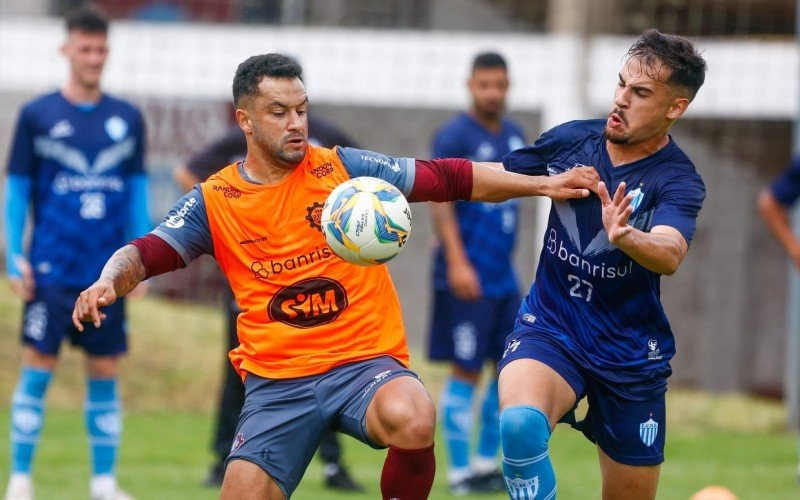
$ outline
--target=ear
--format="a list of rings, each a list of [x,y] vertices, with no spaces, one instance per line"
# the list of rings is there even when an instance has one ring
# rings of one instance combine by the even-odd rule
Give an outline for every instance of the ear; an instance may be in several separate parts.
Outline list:
[[[690,102],[689,98],[683,97],[676,97],[670,105],[667,112],[666,117],[671,120],[677,120],[681,116],[682,116],[688,107]]]
[[[251,121],[248,113],[245,109],[237,108],[235,114],[236,120],[239,126],[246,135],[252,134],[253,132]]]

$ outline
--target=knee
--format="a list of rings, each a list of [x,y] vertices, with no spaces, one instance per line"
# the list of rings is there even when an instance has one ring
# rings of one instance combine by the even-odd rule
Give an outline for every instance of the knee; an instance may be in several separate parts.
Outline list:
[[[501,437],[504,449],[508,448],[524,447],[530,450],[542,451],[546,450],[551,433],[548,419],[542,411],[532,406],[523,405],[510,407],[502,411],[499,418]]]
[[[414,449],[429,446],[433,443],[436,416],[434,406],[429,398],[400,398],[385,402],[382,406],[380,413],[382,426],[384,430],[386,445],[409,449]]]

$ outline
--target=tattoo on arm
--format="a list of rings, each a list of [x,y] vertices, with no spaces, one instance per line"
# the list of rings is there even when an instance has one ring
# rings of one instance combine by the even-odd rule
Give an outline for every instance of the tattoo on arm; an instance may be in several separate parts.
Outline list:
[[[107,262],[102,271],[100,278],[112,281],[117,296],[123,296],[135,288],[138,283],[145,279],[146,273],[139,251],[135,246],[129,244],[117,250]]]

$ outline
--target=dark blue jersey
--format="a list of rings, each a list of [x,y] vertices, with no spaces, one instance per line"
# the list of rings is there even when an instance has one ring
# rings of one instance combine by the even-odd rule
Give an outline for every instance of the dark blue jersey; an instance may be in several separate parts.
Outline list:
[[[646,269],[610,243],[601,218],[601,201],[592,194],[589,198],[553,203],[534,284],[521,307],[519,321],[546,332],[593,366],[624,378],[624,374],[654,370],[669,373],[669,361],[675,352],[674,339],[660,300],[660,275]],[[695,221],[705,196],[704,184],[692,163],[671,137],[668,145],[652,155],[632,163],[613,167],[608,156],[603,130],[606,120],[571,121],[546,132],[530,147],[512,153],[503,160],[507,170],[523,173],[537,173],[545,165],[552,176],[579,165],[594,165],[612,196],[620,182],[626,183],[628,193],[634,193],[633,210],[629,224],[648,233],[654,226],[665,225],[677,229],[689,244],[695,231]]]
[[[19,117],[8,163],[9,175],[30,178],[32,185],[31,195],[34,225],[29,255],[37,285],[82,288],[94,282],[112,253],[127,242],[126,231],[130,217],[130,180],[143,176],[144,125],[140,112],[130,104],[106,95],[94,106],[80,107],[68,102],[58,91],[38,98],[24,106]]]
[[[500,203],[490,203],[458,201],[455,206],[460,232],[467,256],[479,275],[484,296],[497,297],[512,293],[518,293],[518,286],[511,260],[511,256],[516,237],[519,201],[515,199]],[[489,131],[468,114],[462,113],[452,119],[441,128],[434,138],[432,157],[437,158],[457,157],[479,162],[500,162],[505,154],[525,146],[523,131],[518,125],[507,119],[502,119],[502,128],[497,134]],[[436,252],[434,266],[434,286],[439,290],[449,289],[443,249],[439,248]]]
[[[775,198],[783,205],[788,207],[793,206],[800,196],[800,155],[793,157],[790,167],[771,183],[770,188]]]

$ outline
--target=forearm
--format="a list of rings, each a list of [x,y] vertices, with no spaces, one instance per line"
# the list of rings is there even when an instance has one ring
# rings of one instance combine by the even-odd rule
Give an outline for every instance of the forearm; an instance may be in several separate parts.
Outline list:
[[[800,250],[800,243],[792,230],[790,217],[786,209],[774,197],[770,192],[765,190],[759,195],[758,202],[758,209],[761,216],[770,231],[776,239],[790,255],[796,255]]]
[[[680,241],[671,235],[642,231],[634,229],[613,244],[639,264],[652,272],[664,275],[671,275],[676,272],[686,253],[686,247],[681,245]]]
[[[528,176],[505,171],[501,163],[482,163],[472,162],[473,177],[471,201],[501,202],[513,198],[526,196],[547,195],[546,189],[548,185],[546,177],[536,176]]]
[[[139,251],[134,245],[128,244],[115,252],[108,261],[102,270],[101,275],[98,281],[106,280],[112,283],[117,296],[123,296],[135,288],[139,283],[145,279],[146,275],[145,269]]]
[[[468,258],[463,244],[453,203],[447,203],[432,203],[430,208],[435,229],[441,243],[447,263],[452,265],[455,261],[462,262]]]
[[[7,179],[5,193],[5,218],[4,222],[6,246],[6,259],[7,273],[11,276],[20,276],[20,271],[16,263],[18,257],[23,256],[23,238],[28,207],[30,200],[31,181],[28,177],[17,175],[10,175]]]

